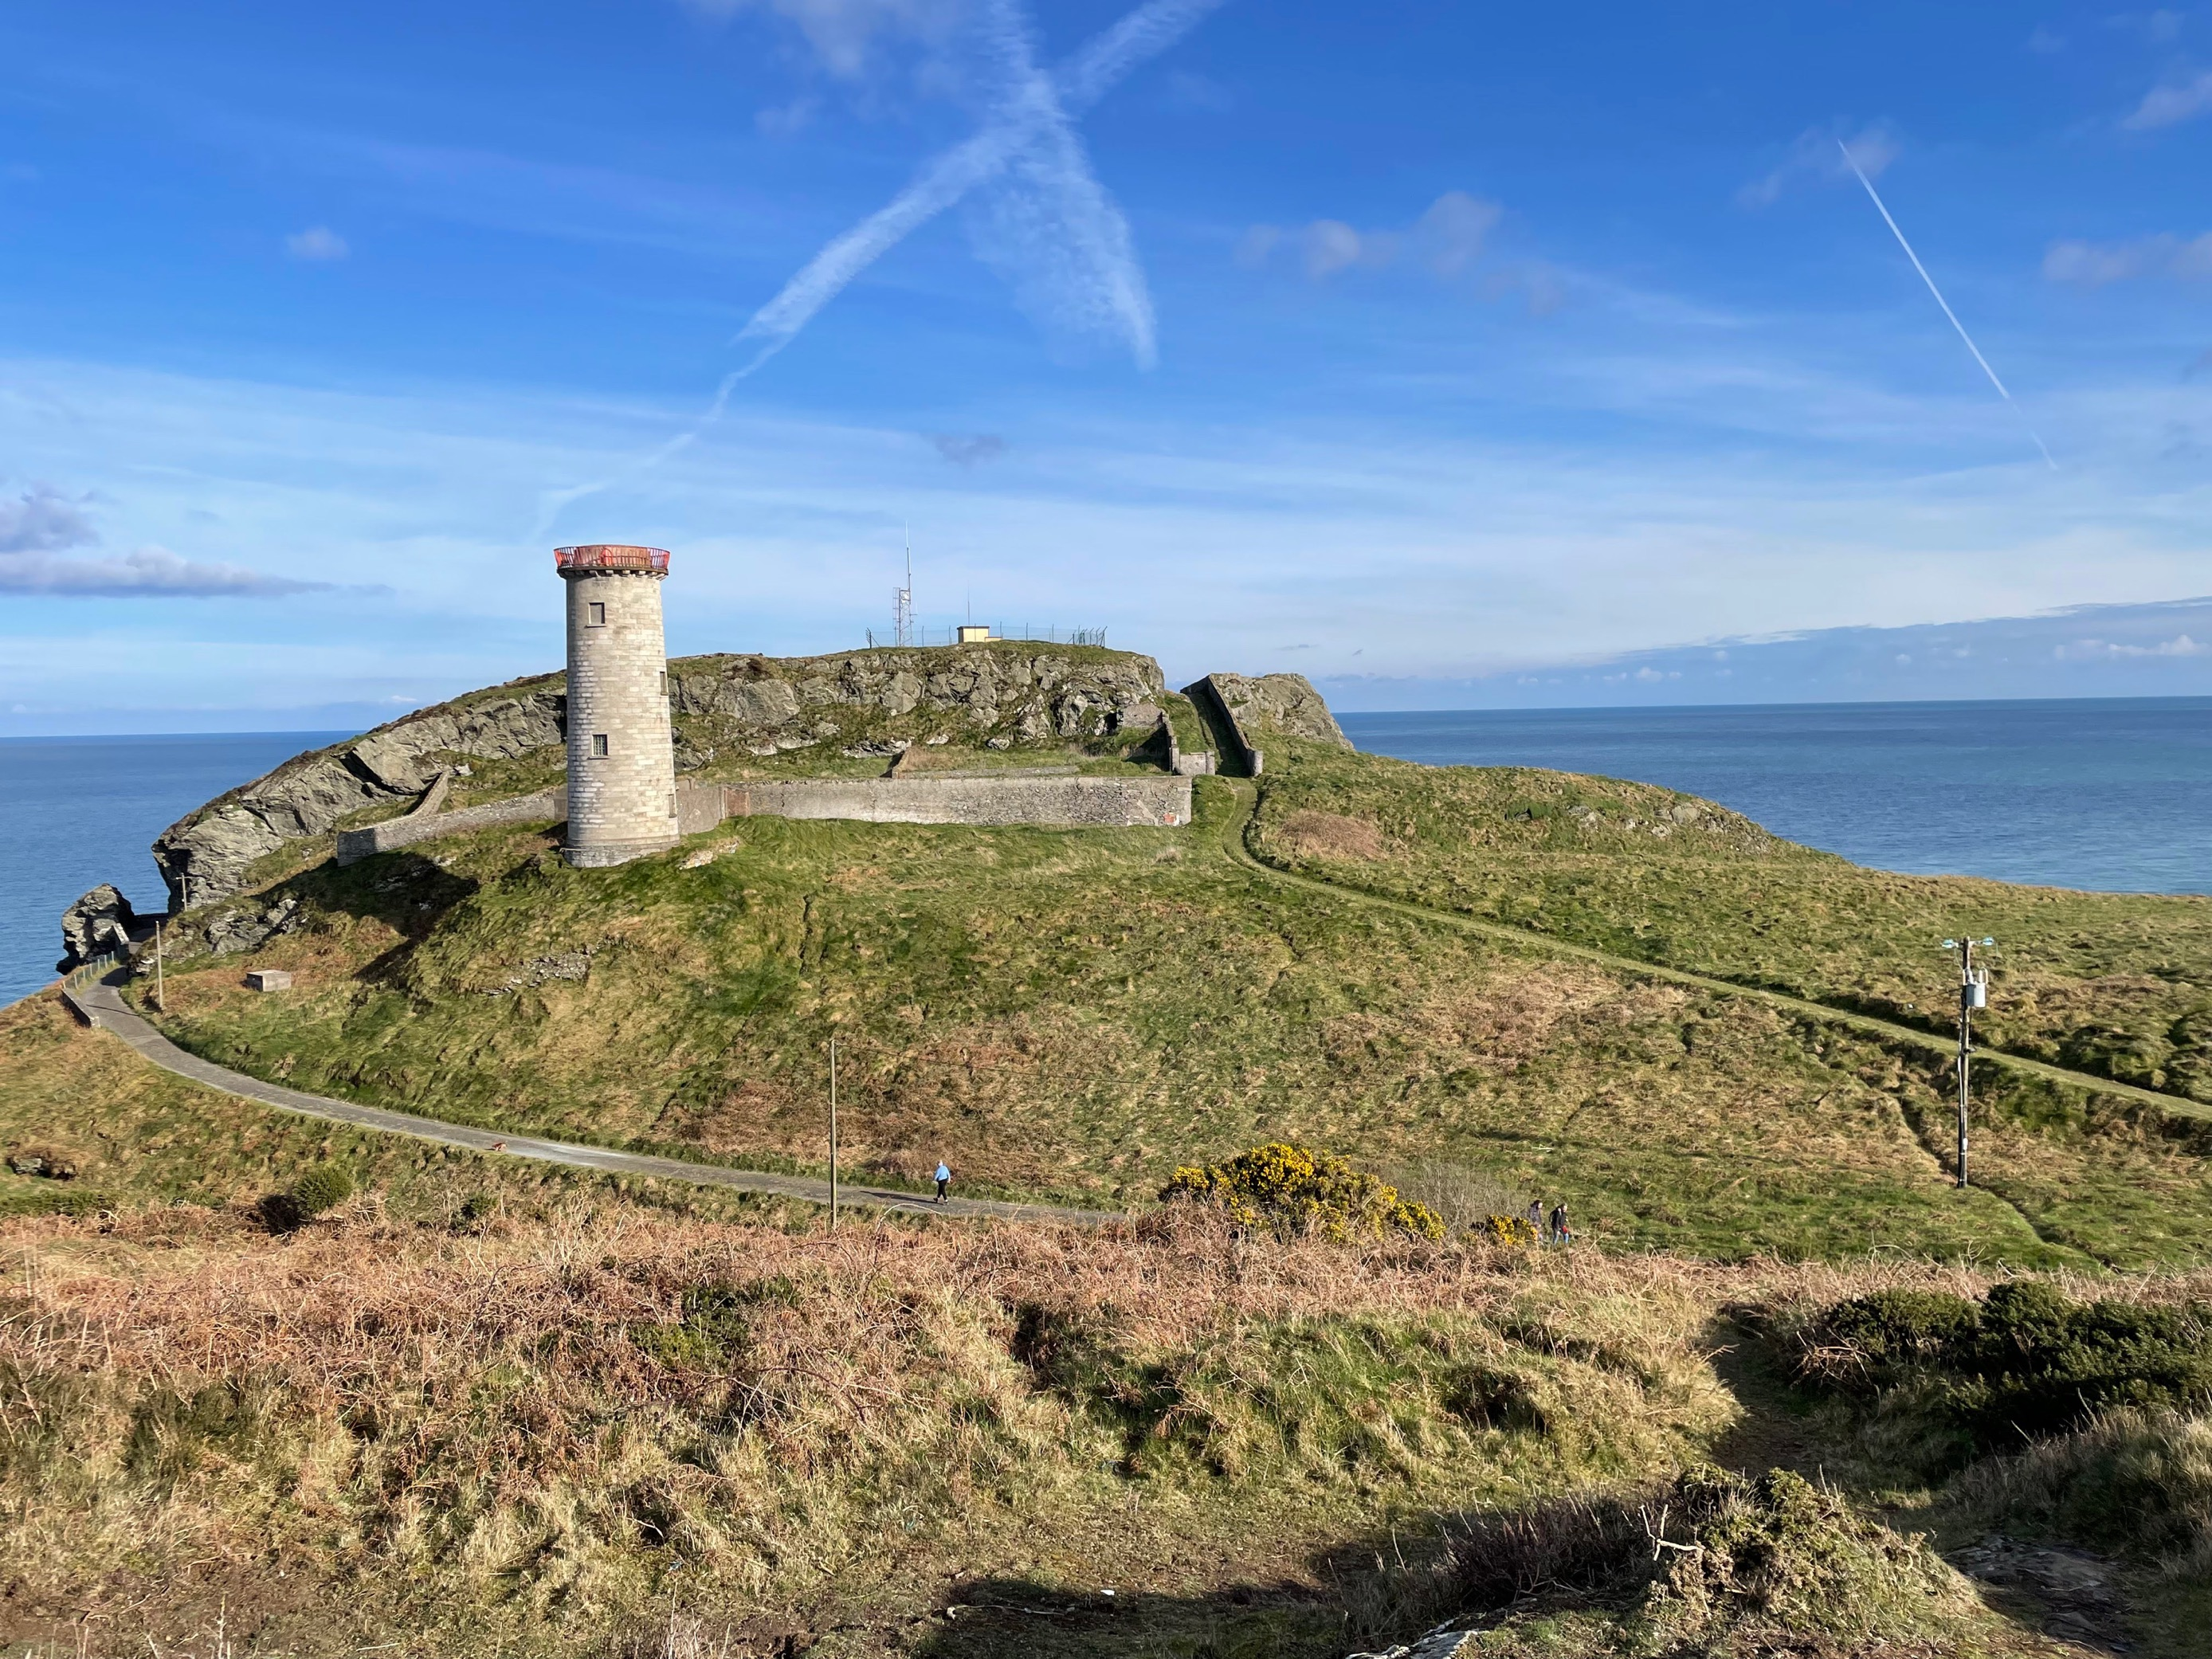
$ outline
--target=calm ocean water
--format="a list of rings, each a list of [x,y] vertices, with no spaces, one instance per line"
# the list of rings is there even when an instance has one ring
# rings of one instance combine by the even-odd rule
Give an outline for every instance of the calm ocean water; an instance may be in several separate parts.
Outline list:
[[[2118,890],[2212,892],[2212,698],[1607,710],[1346,714],[1341,723],[1361,749],[1435,764],[1511,764],[1559,768],[1656,782],[1723,801],[1783,835],[1874,866],[1914,872],[1966,872],[2014,881]],[[21,996],[52,977],[62,908],[94,884],[113,880],[142,908],[158,908],[164,897],[147,846],[184,811],[339,733],[0,740],[0,1003]]]
[[[333,741],[343,733],[283,733],[63,738],[0,738],[0,1004],[14,1000],[51,980],[61,953],[59,916],[80,894],[103,881],[113,882],[141,909],[159,910],[167,898],[148,848],[155,836],[185,813],[224,791],[255,778],[295,754]]]
[[[1871,866],[1913,873],[1970,873],[2014,882],[2107,890],[2212,893],[2212,697],[1352,714],[1340,718],[1346,732],[1362,749],[1432,764],[1510,764],[1560,769],[1657,783],[1721,801],[1780,835]]]

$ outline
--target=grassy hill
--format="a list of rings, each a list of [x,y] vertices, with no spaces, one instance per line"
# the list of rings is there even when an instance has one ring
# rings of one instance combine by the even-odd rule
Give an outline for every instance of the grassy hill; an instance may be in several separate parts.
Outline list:
[[[768,1167],[821,1168],[826,1040],[838,1035],[846,1156],[878,1178],[919,1178],[944,1155],[969,1191],[1144,1206],[1176,1166],[1291,1137],[1393,1173],[1457,1222],[1565,1197],[1584,1243],[1564,1252],[1449,1240],[1349,1249],[1157,1211],[1103,1230],[927,1223],[826,1228],[805,1206],[527,1166],[285,1115],[170,1079],[42,996],[0,1011],[0,1145],[67,1161],[71,1182],[0,1172],[0,1638],[37,1652],[508,1655],[1333,1659],[1456,1619],[1498,1626],[1484,1654],[2059,1657],[2044,1621],[2160,1659],[2187,1659],[2212,1608],[2212,1200],[2198,1125],[2081,1087],[1984,1069],[1975,1190],[1949,1186],[1948,1073],[1940,1054],[1756,1000],[1561,954],[1544,935],[1849,1003],[1855,955],[1940,997],[1947,964],[1921,935],[1972,927],[2008,941],[2005,1004],[2035,962],[2045,1013],[2156,959],[2193,984],[2202,906],[1890,878],[1791,847],[1708,805],[1602,780],[1416,769],[1271,738],[1263,782],[1201,779],[1190,830],[1050,831],[745,820],[611,872],[569,870],[545,825],[460,836],[336,870],[303,840],[255,902],[298,901],[252,962],[295,970],[291,994],[246,993],[238,956],[172,961],[162,1027],[188,1048],[290,1085],[489,1125]],[[325,1169],[349,1171],[356,1196],[296,1229],[260,1201]],[[2098,1407],[2006,1438],[2010,1397]],[[2125,917],[2133,957],[2066,954]],[[1510,921],[1526,939],[1471,931],[1452,913]],[[1315,887],[1233,856],[1248,842]]]
[[[1948,1034],[1956,971],[1938,945],[1946,936],[1996,937],[1990,1009],[1978,1021],[1983,1042],[2130,1083],[2212,1103],[2212,898],[2086,893],[1953,877],[1911,877],[1875,871],[1776,838],[1726,809],[1653,786],[1525,769],[1428,768],[1307,744],[1268,782],[1253,844],[1264,855],[1290,867],[1632,957],[1794,994]]]
[[[750,820],[613,873],[568,870],[544,830],[497,830],[285,880],[307,925],[254,957],[295,971],[299,988],[278,999],[244,992],[232,959],[176,964],[164,1029],[210,1059],[299,1086],[481,1123],[771,1168],[822,1166],[827,1039],[840,1035],[847,1156],[874,1176],[919,1178],[945,1156],[969,1191],[1120,1204],[1147,1200],[1176,1165],[1289,1135],[1393,1170],[1462,1211],[1566,1198],[1593,1238],[1715,1255],[1835,1256],[1881,1249],[2033,1264],[2191,1262],[2212,1248],[2205,1162],[2152,1113],[1984,1069],[1978,1188],[1960,1195],[1947,1181],[1948,1069],[1940,1057],[1730,995],[1656,982],[1364,902],[1356,892],[1304,890],[1231,861],[1252,786],[1206,780],[1189,831],[993,830]],[[1371,757],[1299,750],[1270,765],[1256,844],[1328,875],[1426,897],[1420,877],[1491,824],[1447,791],[1620,790],[1543,775],[1435,774]],[[1578,854],[1577,892],[1688,899],[1739,869],[1778,908],[1792,890],[1809,910],[1894,880],[1779,843],[1735,819],[1707,856]],[[1539,874],[1483,890],[1540,898],[1553,820],[1512,819],[1457,870],[1521,859]],[[2178,902],[2171,951],[2185,951],[2200,907]],[[1892,931],[1907,939],[1917,915],[1900,898]],[[1948,890],[1930,884],[1925,907],[1933,927]]]

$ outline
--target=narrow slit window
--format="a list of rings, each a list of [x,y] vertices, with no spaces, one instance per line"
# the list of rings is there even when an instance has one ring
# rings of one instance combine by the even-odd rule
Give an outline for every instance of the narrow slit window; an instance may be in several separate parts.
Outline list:
[[[593,757],[603,757],[609,755],[609,738],[607,734],[592,734],[591,741],[591,751]]]
[[[606,623],[606,605],[603,602],[588,602],[587,606],[587,626],[604,626]]]
[[[667,674],[665,671],[661,671],[659,678],[659,692],[664,697],[668,692]]]

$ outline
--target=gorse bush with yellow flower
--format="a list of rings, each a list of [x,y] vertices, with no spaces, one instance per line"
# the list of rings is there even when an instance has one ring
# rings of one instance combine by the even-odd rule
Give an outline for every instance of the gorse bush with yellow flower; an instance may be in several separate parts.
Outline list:
[[[1340,1242],[1396,1236],[1438,1241],[1446,1233],[1443,1221],[1426,1206],[1403,1199],[1395,1188],[1337,1156],[1279,1141],[1251,1149],[1220,1164],[1179,1168],[1162,1192],[1163,1200],[1195,1200],[1219,1204],[1239,1226],[1267,1230],[1285,1237],[1310,1233]]]

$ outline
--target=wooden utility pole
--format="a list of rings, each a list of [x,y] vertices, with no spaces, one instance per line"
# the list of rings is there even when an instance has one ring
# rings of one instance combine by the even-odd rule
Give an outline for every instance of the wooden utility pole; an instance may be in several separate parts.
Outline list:
[[[164,918],[156,918],[156,979],[157,984],[155,1003],[158,1011],[166,1016],[166,1002],[163,948]]]
[[[839,1211],[838,1193],[838,1117],[836,1071],[836,1040],[833,1035],[830,1042],[830,1170],[831,1229],[834,1232],[837,1228]]]

